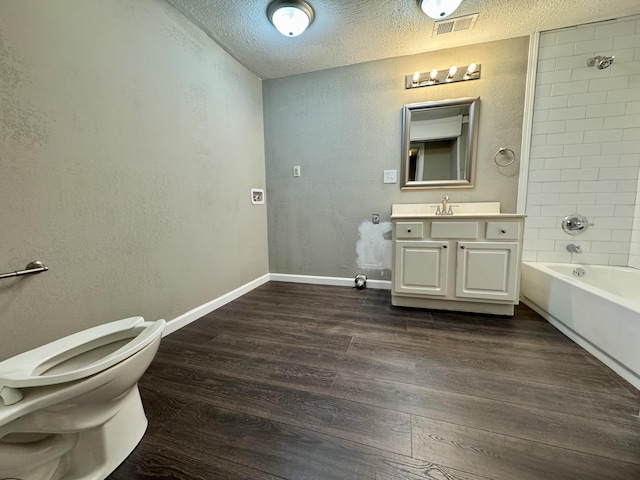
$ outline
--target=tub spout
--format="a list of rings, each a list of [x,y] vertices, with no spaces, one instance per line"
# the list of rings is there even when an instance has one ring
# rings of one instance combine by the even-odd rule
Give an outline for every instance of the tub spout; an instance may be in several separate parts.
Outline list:
[[[566,250],[572,253],[576,253],[578,254],[582,253],[582,250],[580,246],[575,244],[569,244],[568,246],[567,244]]]

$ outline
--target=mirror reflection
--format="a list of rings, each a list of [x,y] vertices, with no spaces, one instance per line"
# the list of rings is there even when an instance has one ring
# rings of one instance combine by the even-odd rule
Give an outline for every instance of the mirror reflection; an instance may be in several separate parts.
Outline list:
[[[477,126],[479,97],[404,105],[403,128],[403,159],[402,164],[403,178],[402,189],[450,187],[473,187],[478,124]]]

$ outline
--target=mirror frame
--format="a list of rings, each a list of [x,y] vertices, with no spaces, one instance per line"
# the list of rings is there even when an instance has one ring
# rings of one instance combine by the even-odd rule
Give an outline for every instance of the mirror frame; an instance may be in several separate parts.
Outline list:
[[[405,190],[418,189],[445,188],[473,188],[475,179],[475,168],[476,164],[480,97],[467,97],[463,98],[404,105],[403,109],[402,150],[402,170],[401,189]],[[431,180],[413,181],[409,180],[409,161],[411,118],[412,112],[431,108],[437,109],[461,106],[469,106],[469,135],[467,148],[468,158],[466,173],[466,180]]]

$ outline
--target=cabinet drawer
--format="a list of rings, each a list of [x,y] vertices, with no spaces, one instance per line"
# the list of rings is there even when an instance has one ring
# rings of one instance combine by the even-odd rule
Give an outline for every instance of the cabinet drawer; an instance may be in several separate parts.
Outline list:
[[[396,222],[396,238],[423,238],[423,222]]]
[[[454,238],[459,239],[474,239],[478,238],[478,222],[437,222],[433,221],[431,227],[431,238],[436,239]]]
[[[520,224],[515,222],[487,222],[486,239],[490,240],[499,239],[518,239],[520,235]]]

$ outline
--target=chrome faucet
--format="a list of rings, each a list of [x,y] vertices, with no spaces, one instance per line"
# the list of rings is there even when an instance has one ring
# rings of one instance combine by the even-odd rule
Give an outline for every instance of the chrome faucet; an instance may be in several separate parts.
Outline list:
[[[453,211],[452,210],[451,205],[448,205],[449,196],[444,196],[442,200],[442,204],[438,206],[436,210],[435,215],[453,215]]]
[[[574,253],[578,254],[582,253],[582,250],[580,246],[575,244],[569,244],[568,246],[567,244],[566,250],[572,253]]]

